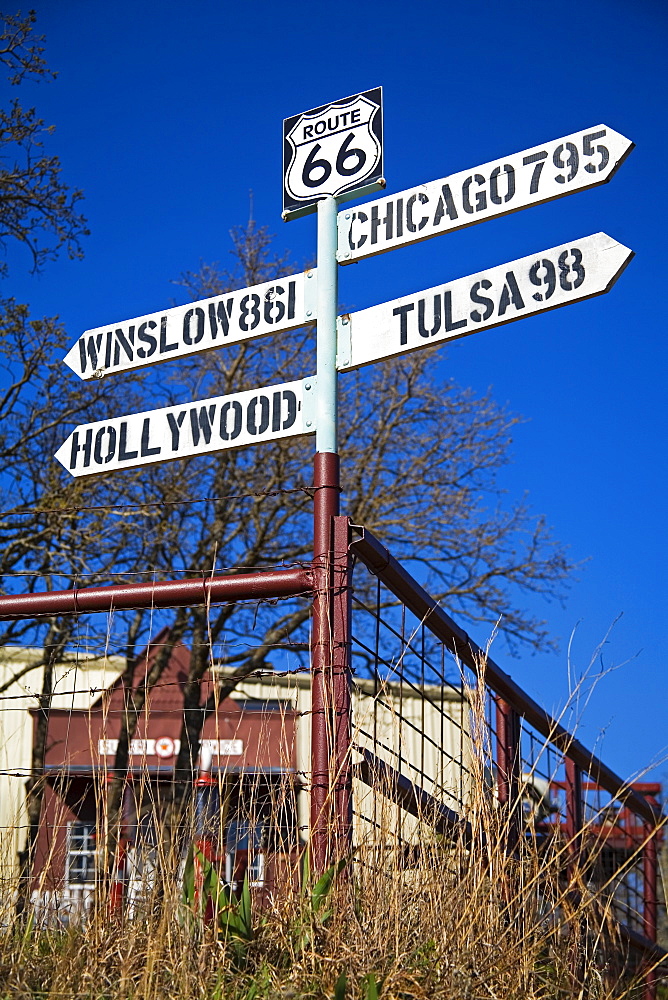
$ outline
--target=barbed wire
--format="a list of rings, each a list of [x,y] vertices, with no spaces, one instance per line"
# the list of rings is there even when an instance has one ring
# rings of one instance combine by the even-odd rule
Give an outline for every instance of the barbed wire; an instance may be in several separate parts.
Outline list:
[[[190,499],[145,501],[133,503],[125,503],[98,505],[48,508],[37,508],[0,510],[0,517],[9,516],[24,516],[39,514],[69,514],[102,511],[134,509],[139,510],[148,507],[161,507],[187,505],[201,503],[239,500],[253,498],[253,499],[290,494],[303,493],[312,499],[316,489],[315,485],[309,484],[291,488],[285,488],[263,491],[257,491],[221,496],[207,496]]]

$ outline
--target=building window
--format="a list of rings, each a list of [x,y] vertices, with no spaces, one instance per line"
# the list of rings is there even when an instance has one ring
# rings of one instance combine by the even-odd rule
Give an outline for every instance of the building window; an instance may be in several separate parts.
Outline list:
[[[95,824],[90,822],[72,821],[67,824],[67,843],[66,880],[68,887],[94,887],[95,883],[96,855],[96,846],[97,842]]]

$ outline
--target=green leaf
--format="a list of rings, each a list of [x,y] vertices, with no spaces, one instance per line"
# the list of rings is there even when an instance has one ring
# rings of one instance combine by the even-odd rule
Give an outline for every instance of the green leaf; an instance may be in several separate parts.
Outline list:
[[[332,887],[336,877],[346,865],[346,860],[343,859],[331,866],[327,870],[316,883],[312,891],[311,900],[312,907],[314,914],[317,914],[325,901]]]
[[[372,973],[368,973],[363,979],[362,992],[363,1000],[378,1000],[378,986],[375,975]]]
[[[345,972],[342,972],[338,978],[334,990],[334,1000],[345,1000],[347,985],[347,976]]]
[[[188,851],[184,870],[182,899],[185,904],[192,908],[194,906],[195,892],[194,863],[194,847],[192,844]]]
[[[241,896],[239,903],[239,918],[245,932],[245,940],[252,940],[252,913],[250,889],[248,877],[248,873],[245,874]]]

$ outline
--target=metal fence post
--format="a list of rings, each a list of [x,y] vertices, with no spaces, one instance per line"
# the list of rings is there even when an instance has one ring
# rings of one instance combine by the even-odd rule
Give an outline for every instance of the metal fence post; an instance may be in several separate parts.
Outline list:
[[[583,809],[582,769],[569,757],[565,757],[565,804],[566,808],[565,823],[565,830],[569,860],[567,867],[568,887],[567,895],[573,910],[570,931],[570,963],[571,973],[575,987],[579,989],[585,981],[586,963],[587,920],[579,914],[582,897],[578,880],[582,849]]]
[[[336,321],[338,304],[337,223],[337,201],[329,196],[318,202],[317,262],[318,272],[317,305],[317,404],[316,453],[314,463],[314,595],[311,644],[312,692],[312,748],[310,852],[314,873],[321,873],[327,866],[330,850],[331,822],[330,772],[332,740],[332,638],[333,616],[332,586],[333,544],[333,518],[339,514],[339,463],[337,439]]]
[[[654,826],[645,821],[644,826],[645,845],[643,851],[643,932],[645,937],[654,944],[657,939],[657,878],[658,872],[657,857],[656,830]],[[657,990],[657,971],[653,969],[645,974],[644,993],[644,1000],[656,1000]]]
[[[497,781],[497,789],[499,802],[506,814],[506,851],[512,854],[516,849],[518,844],[521,818],[520,809],[521,765],[520,718],[513,706],[501,698],[496,698]]]
[[[335,860],[349,855],[352,847],[352,768],[350,756],[351,748],[351,680],[352,574],[352,560],[349,550],[350,529],[348,517],[335,517],[333,539],[334,556],[333,603],[333,660],[332,672],[334,717],[333,722],[333,776],[335,843]]]
[[[583,824],[582,779],[582,771],[571,758],[566,757],[565,762],[566,784],[566,815],[565,830],[569,845],[569,851],[576,864],[579,863],[581,848],[581,835]]]

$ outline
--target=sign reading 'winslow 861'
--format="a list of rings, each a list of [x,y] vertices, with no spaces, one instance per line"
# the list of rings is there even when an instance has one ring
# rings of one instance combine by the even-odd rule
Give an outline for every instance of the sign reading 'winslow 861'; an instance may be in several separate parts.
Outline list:
[[[63,361],[83,380],[138,368],[159,362],[172,360],[250,339],[295,329],[316,319],[317,271],[311,270],[220,295],[86,331],[68,352]]]

